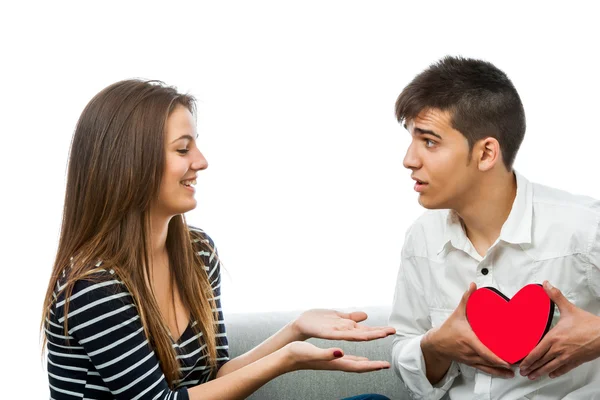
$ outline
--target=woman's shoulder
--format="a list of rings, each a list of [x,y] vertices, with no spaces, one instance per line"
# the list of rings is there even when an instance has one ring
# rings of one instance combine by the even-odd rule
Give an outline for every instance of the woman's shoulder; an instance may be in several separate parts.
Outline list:
[[[215,243],[211,237],[202,229],[192,226],[188,226],[190,234],[192,241],[192,245],[196,254],[202,258],[207,265],[213,264],[218,258],[218,254]]]
[[[69,304],[69,312],[72,313],[78,310],[86,310],[96,305],[114,303],[120,305],[133,303],[131,294],[123,281],[114,270],[97,266],[95,268],[87,272],[76,277],[71,276],[65,271],[59,280],[54,292],[55,299],[54,304],[54,311],[62,317],[65,303]],[[69,285],[71,290],[65,290]]]
[[[219,279],[220,273],[220,261],[217,249],[211,237],[203,230],[197,227],[189,226],[195,253],[201,258],[203,266],[209,277],[212,285]]]
[[[84,290],[92,286],[97,287],[102,287],[114,285],[120,286],[124,286],[123,281],[115,270],[104,266],[100,261],[96,265],[88,269],[79,271],[75,277],[71,267],[64,268],[57,282],[57,287],[55,288],[55,292],[61,292],[67,282],[72,282],[73,292],[74,293]]]
[[[215,248],[214,242],[212,239],[203,229],[189,225],[188,224],[188,229],[189,229],[192,240],[195,246],[206,246],[211,248]]]

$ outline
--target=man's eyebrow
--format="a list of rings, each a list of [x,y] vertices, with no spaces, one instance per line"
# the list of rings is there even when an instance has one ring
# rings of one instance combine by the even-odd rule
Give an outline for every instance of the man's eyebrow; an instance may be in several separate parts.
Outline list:
[[[441,141],[442,137],[440,135],[430,130],[415,127],[414,130],[417,135],[421,135],[428,134],[436,137],[440,139]]]
[[[171,144],[183,139],[192,140],[190,141],[195,140],[195,138],[188,134],[184,135],[183,135],[180,137],[171,142]],[[198,134],[196,134],[196,138],[198,137]]]

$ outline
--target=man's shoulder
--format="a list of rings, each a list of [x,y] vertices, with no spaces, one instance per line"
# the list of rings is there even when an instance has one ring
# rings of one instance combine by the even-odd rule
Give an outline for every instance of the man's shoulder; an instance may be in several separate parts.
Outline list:
[[[600,222],[600,201],[588,196],[581,195],[539,184],[533,184],[533,222],[532,237],[533,243],[543,244],[537,249],[541,252],[536,255],[534,247],[528,251],[533,258],[555,256],[560,256],[578,253],[589,255],[597,246]]]
[[[426,210],[410,225],[409,231],[415,234],[426,233],[430,230],[434,230],[439,231],[439,228],[443,228],[446,226],[448,218],[450,217],[451,210],[445,209],[437,209],[433,210]]]
[[[426,210],[411,224],[406,233],[403,247],[405,254],[429,254],[436,253],[442,245],[447,224],[450,217],[452,219],[451,210],[445,209],[439,209],[435,210]]]
[[[534,210],[539,213],[546,213],[550,214],[555,218],[574,218],[572,217],[585,218],[600,217],[600,200],[584,195],[571,193],[571,192],[537,183],[532,183],[533,201]]]

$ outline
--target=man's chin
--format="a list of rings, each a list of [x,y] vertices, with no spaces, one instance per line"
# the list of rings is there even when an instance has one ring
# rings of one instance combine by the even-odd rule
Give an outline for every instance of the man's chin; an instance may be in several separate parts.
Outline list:
[[[431,200],[428,197],[421,194],[418,198],[418,202],[422,207],[430,210],[441,209],[445,208],[443,205]]]

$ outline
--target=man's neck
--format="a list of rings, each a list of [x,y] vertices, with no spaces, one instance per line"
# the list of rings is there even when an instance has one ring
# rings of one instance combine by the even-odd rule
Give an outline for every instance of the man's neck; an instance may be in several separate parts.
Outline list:
[[[463,222],[466,234],[477,251],[482,256],[484,256],[500,235],[503,226],[511,212],[516,195],[517,188],[515,175],[511,172],[503,172],[485,179],[476,189],[472,200],[466,204],[459,210],[455,210]]]

